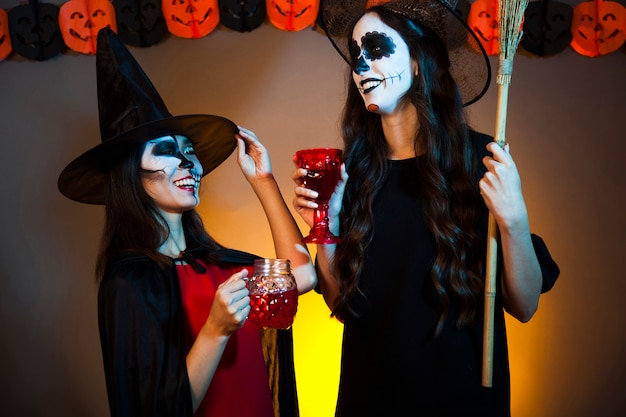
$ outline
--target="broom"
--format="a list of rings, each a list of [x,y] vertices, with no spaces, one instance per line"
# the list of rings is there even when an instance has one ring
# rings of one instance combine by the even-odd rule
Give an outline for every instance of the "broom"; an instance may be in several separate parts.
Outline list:
[[[499,0],[499,27],[499,63],[497,79],[498,89],[496,114],[495,141],[499,146],[504,147],[505,139],[508,94],[513,66],[513,59],[522,35],[521,26],[525,10],[528,4],[528,0]],[[482,385],[486,387],[492,387],[493,371],[494,313],[495,309],[496,285],[497,245],[497,225],[492,214],[490,213],[488,223],[488,234],[486,264],[484,320]]]

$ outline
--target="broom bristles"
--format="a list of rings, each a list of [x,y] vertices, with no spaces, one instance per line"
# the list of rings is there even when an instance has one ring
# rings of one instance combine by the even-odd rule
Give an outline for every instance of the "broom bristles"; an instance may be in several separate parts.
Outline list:
[[[519,43],[523,34],[521,27],[523,20],[525,10],[528,4],[528,0],[500,0],[499,5],[499,36],[500,56],[505,59],[512,59],[517,49]]]

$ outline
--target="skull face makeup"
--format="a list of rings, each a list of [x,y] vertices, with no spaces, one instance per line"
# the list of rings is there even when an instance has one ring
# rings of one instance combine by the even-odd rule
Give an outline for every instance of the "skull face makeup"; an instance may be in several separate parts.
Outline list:
[[[203,171],[202,166],[194,152],[194,148],[189,139],[183,136],[178,135],[174,137],[170,136],[159,137],[146,143],[143,153],[141,163],[143,174],[142,182],[147,193],[164,213],[179,213],[194,208],[199,203],[198,188]]]
[[[353,79],[362,96],[368,110],[374,112],[382,114],[388,114],[397,110],[403,97],[412,85],[414,68],[407,44],[395,30],[383,23],[376,14],[368,13],[361,18],[354,28],[350,51],[352,63]]]

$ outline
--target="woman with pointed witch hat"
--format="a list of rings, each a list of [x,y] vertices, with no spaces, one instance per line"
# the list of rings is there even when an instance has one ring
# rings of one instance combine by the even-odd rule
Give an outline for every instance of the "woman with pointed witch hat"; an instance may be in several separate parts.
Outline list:
[[[197,211],[199,179],[217,167],[238,147],[238,162],[245,177],[257,195],[268,217],[278,258],[290,258],[300,294],[309,290],[316,284],[316,275],[308,253],[300,244],[302,236],[272,176],[268,152],[252,132],[222,117],[202,114],[172,116],[147,76],[112,30],[105,28],[99,32],[96,54],[100,124],[102,142],[73,160],[60,174],[58,185],[63,195],[78,202],[105,205],[105,227],[96,269],[99,280],[98,317],[109,403],[112,416],[244,416],[251,417],[296,416],[298,412],[290,330],[260,330],[246,321],[250,304],[245,278],[256,256],[223,247],[207,233]]]
[[[348,91],[342,121],[345,163],[342,177],[330,203],[329,223],[332,231],[343,239],[340,245],[317,245],[317,261],[320,289],[333,315],[344,323],[340,381],[336,417],[403,416],[509,416],[509,372],[503,307],[519,321],[528,321],[536,310],[540,293],[551,288],[560,272],[539,236],[531,235],[517,170],[508,149],[501,149],[492,139],[469,128],[462,106],[477,101],[489,84],[489,62],[471,30],[446,2],[436,0],[376,2],[384,4],[368,8],[365,0],[322,1],[322,26],[350,67]],[[488,209],[494,213],[501,233],[502,261],[495,340],[493,388],[481,385],[482,309]],[[301,186],[306,170],[296,169],[293,176],[296,183],[294,207],[311,226],[316,193]]]

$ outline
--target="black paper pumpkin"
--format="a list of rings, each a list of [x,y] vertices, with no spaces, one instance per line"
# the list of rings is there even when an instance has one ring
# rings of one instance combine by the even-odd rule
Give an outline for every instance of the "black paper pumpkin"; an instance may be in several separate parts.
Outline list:
[[[48,3],[39,3],[38,0],[30,0],[28,4],[19,5],[10,9],[8,13],[11,41],[15,52],[24,57],[41,61],[49,59],[61,53],[65,49],[65,44],[61,32],[58,19],[59,13],[59,6]]]
[[[573,10],[570,5],[558,1],[548,0],[529,3],[524,14],[524,34],[520,42],[520,46],[531,53],[540,56],[544,56],[553,55],[561,52],[568,47],[572,39],[571,26]]]
[[[242,32],[249,32],[259,27],[264,21],[267,15],[266,10],[265,0],[219,0],[220,18],[220,23],[230,29]]]
[[[126,44],[141,47],[151,46],[162,40],[168,32],[168,30],[162,10],[161,0],[113,0],[113,5],[115,9],[118,32],[117,33],[120,39]]]

